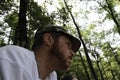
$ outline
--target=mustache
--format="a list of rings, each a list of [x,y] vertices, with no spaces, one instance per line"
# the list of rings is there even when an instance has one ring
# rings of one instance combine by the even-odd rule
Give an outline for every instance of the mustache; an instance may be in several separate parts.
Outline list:
[[[64,61],[67,60],[72,61],[73,57],[69,56],[71,57],[67,57],[63,59]]]

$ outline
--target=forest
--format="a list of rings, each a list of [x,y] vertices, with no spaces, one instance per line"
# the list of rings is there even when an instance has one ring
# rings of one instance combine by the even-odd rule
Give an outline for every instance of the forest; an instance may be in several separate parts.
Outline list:
[[[33,42],[34,38],[34,34],[36,30],[38,27],[42,27],[48,25],[58,25],[62,26],[71,34],[77,37],[81,42],[81,47],[73,59],[69,72],[57,71],[58,79],[59,80],[64,76],[67,75],[71,75],[75,77],[79,80],[120,80],[120,21],[119,23],[120,17],[120,0],[0,0],[0,47],[7,45],[16,45],[21,46],[28,49],[31,49]]]

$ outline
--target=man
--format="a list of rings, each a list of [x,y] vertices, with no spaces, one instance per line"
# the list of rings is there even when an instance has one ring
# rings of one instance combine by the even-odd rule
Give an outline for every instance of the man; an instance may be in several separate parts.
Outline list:
[[[47,27],[43,27],[38,29],[35,35],[33,46],[32,48],[33,52],[29,50],[16,46],[11,45],[3,47],[0,50],[0,73],[2,77],[2,80],[57,80],[57,76],[56,75],[55,70],[66,70],[68,69],[71,62],[72,58],[74,55],[78,50],[80,46],[80,41],[76,38],[66,32],[62,27],[58,26],[49,26]]]

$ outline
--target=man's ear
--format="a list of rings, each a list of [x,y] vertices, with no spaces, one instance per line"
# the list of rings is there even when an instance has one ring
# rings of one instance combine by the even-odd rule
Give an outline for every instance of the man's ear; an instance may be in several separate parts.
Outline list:
[[[45,33],[43,37],[43,40],[44,44],[48,46],[49,47],[51,47],[54,41],[54,40],[51,35],[50,33]]]

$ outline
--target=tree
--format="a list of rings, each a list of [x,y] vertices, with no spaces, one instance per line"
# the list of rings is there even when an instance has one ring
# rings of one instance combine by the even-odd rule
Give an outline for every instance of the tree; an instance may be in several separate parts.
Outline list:
[[[29,44],[27,34],[27,24],[26,26],[27,23],[26,18],[26,14],[27,10],[28,2],[27,0],[20,0],[20,5],[19,14],[18,27],[16,27],[16,28],[15,34],[14,45],[19,45],[26,48],[29,48]]]
[[[117,29],[117,31],[120,35],[120,30],[119,17],[118,18],[119,14],[117,14],[114,7],[119,3],[119,1],[113,0],[105,0],[105,3],[102,4],[102,2],[98,2],[103,9],[108,12],[107,17],[113,20],[116,25]]]
[[[2,41],[2,43],[0,45],[2,46],[6,45],[7,43],[7,41],[5,41],[5,37],[9,37],[11,35],[6,34],[9,32],[7,30],[9,27],[6,21],[5,17],[13,11],[15,10],[13,9],[17,6],[16,5],[13,0],[9,0],[5,1],[4,0],[0,2],[0,20],[1,18],[0,23],[0,41]],[[4,45],[2,45],[3,43]]]
[[[75,25],[78,32],[79,37],[83,45],[85,54],[87,59],[88,64],[91,72],[95,80],[99,80],[98,79],[94,70],[92,63],[88,54],[88,51],[86,46],[83,40],[78,26],[76,22],[75,21],[74,17],[69,9],[65,0],[64,1],[65,5],[72,18],[74,25]]]

